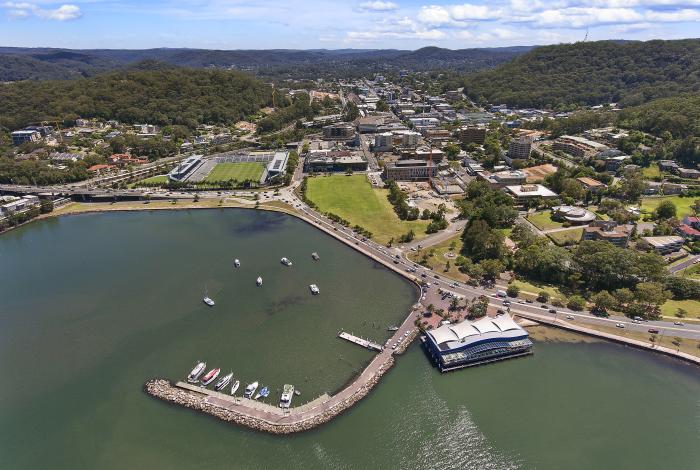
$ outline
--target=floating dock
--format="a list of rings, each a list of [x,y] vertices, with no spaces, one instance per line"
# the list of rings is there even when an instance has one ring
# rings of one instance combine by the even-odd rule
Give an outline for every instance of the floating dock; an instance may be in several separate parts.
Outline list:
[[[357,337],[351,334],[342,331],[338,333],[338,337],[361,346],[367,349],[371,349],[380,352],[383,350],[383,347],[380,345],[371,341],[363,339],[364,338]]]

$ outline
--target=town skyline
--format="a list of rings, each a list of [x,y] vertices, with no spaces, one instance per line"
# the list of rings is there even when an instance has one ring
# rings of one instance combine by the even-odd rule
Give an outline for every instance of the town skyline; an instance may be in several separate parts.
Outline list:
[[[625,39],[630,40],[673,39],[695,36],[700,18],[700,0],[568,0],[527,2],[520,0],[457,2],[394,1],[312,2],[290,1],[283,5],[268,1],[254,2],[231,0],[174,2],[167,0],[152,2],[145,6],[136,2],[90,1],[79,0],[67,3],[40,0],[31,2],[0,2],[0,44],[13,47],[106,48],[146,49],[150,48],[259,49],[417,49],[428,46],[456,49],[566,43],[587,40]]]

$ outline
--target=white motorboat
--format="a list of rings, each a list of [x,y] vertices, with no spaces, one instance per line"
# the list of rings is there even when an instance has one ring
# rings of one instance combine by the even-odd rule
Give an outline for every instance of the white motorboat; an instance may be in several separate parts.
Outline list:
[[[289,408],[291,404],[291,401],[294,395],[295,389],[294,391],[294,386],[289,384],[284,384],[283,391],[280,399],[279,408]]]
[[[313,295],[316,295],[320,293],[320,291],[317,285],[315,284],[310,284],[309,287]]]
[[[286,266],[292,266],[292,261],[285,257],[281,258],[281,263],[285,265]]]
[[[203,299],[203,302],[207,305],[211,307],[215,305],[215,303],[213,299],[212,299],[208,296],[208,292],[206,286],[205,287],[205,295]]]
[[[240,382],[241,381],[237,380],[233,383],[230,393],[232,395],[234,395],[238,389],[240,385]]]
[[[312,255],[311,255],[314,260],[317,261],[320,259],[319,255],[315,252],[313,252]]]
[[[239,259],[235,259],[234,262],[234,266],[236,267],[240,267],[241,264]]]
[[[263,282],[262,277],[259,276],[256,280],[257,287],[258,286],[262,286]]]
[[[204,371],[206,368],[206,363],[201,361],[200,360],[190,373],[187,378],[187,382],[194,383],[198,382],[200,376]]]
[[[214,387],[215,390],[219,391],[225,388],[230,383],[233,376],[232,372],[218,380]]]
[[[244,393],[244,397],[247,398],[251,398],[257,389],[259,385],[257,381],[255,381],[247,386]]]

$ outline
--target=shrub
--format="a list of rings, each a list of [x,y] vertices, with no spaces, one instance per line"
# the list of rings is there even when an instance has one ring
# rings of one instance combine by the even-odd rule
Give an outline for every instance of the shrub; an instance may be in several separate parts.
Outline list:
[[[540,291],[537,298],[537,301],[544,303],[548,302],[550,297],[550,295],[549,293],[545,291]]]
[[[507,295],[510,297],[518,297],[520,290],[516,285],[512,284],[510,285],[509,285],[506,291]]]
[[[580,311],[585,309],[586,304],[585,299],[584,300],[581,296],[575,295],[569,299],[567,306],[570,309],[576,311]]]

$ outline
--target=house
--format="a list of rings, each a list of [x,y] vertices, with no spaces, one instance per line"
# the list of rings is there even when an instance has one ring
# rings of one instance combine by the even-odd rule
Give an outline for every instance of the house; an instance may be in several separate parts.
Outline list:
[[[698,230],[700,230],[700,217],[687,216],[683,218],[682,223],[686,225],[688,225]]]
[[[662,255],[667,255],[671,253],[679,251],[682,247],[685,241],[684,237],[676,236],[658,236],[654,237],[643,237],[640,239],[639,246],[645,248],[653,250]]]
[[[680,224],[675,230],[677,234],[687,240],[694,241],[700,240],[700,231],[696,229],[689,225],[684,224]]]
[[[618,247],[626,248],[629,242],[630,232],[626,226],[618,226],[616,222],[610,221],[595,220],[588,226],[583,228],[582,241],[590,240],[605,241],[609,242]]]
[[[605,184],[592,178],[586,177],[580,177],[576,178],[583,187],[583,189],[587,191],[591,191],[592,193],[596,193],[604,191],[607,187]]]
[[[93,172],[91,173],[101,174],[105,173],[115,168],[115,166],[114,165],[104,164],[97,164],[88,168],[88,171]]]
[[[681,178],[692,179],[696,179],[700,178],[700,171],[695,169],[678,168],[677,172],[678,174]]]
[[[675,161],[671,160],[658,160],[657,164],[660,170],[668,172],[675,173],[678,171],[679,167],[677,163]]]
[[[30,142],[34,142],[40,140],[40,133],[35,130],[24,130],[20,130],[11,132],[12,144],[16,146],[22,145],[23,143]]]

